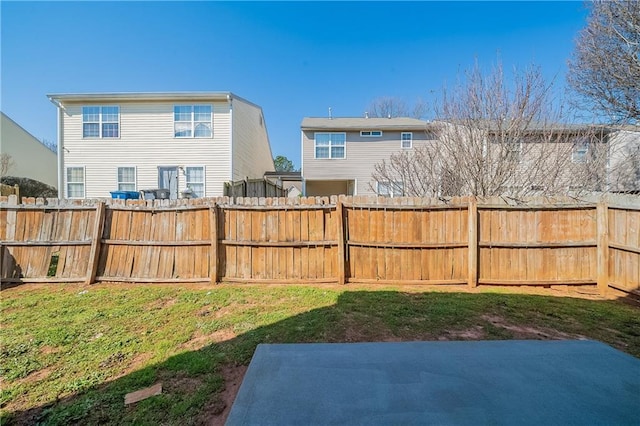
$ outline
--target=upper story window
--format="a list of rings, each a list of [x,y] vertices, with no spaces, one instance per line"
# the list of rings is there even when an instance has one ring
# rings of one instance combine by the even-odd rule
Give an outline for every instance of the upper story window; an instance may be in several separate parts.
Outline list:
[[[179,138],[210,138],[212,135],[212,105],[176,105],[174,108],[174,137]]]
[[[520,163],[522,159],[522,140],[518,138],[510,138],[505,141],[506,153],[506,159],[512,161],[516,163]]]
[[[315,158],[320,159],[342,159],[346,158],[345,144],[346,140],[346,133],[315,133]]]
[[[381,137],[383,133],[381,132],[383,131],[361,131],[360,134],[361,137]]]
[[[118,106],[87,106],[82,107],[83,125],[83,138],[119,138],[119,123],[120,115]]]
[[[577,163],[582,163],[586,162],[589,148],[589,142],[587,138],[583,138],[574,143],[572,151],[572,162]]]
[[[401,135],[401,144],[402,148],[412,148],[412,132],[402,132]]]

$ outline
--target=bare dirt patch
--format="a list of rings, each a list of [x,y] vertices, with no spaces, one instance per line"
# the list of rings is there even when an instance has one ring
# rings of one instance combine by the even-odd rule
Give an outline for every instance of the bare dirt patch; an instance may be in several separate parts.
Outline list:
[[[235,303],[235,302],[228,305],[221,307],[217,309],[213,312],[213,317],[217,319],[217,318],[221,318],[226,316],[230,314],[234,314],[241,311],[253,308],[260,307],[255,303]]]
[[[512,333],[515,339],[526,339],[549,340],[583,339],[587,339],[585,336],[568,334],[551,328],[538,328],[525,326],[515,325],[507,323],[505,319],[499,316],[493,315],[482,315],[480,318],[488,322],[494,326],[508,330]]]
[[[191,394],[195,392],[202,385],[202,381],[200,379],[192,377],[188,377],[183,375],[178,375],[180,376],[166,378],[162,380],[163,386],[163,392],[167,393],[184,394]]]
[[[224,425],[228,416],[241,384],[246,373],[248,367],[243,365],[225,365],[220,368],[219,372],[222,376],[224,381],[224,389],[219,393],[205,405],[203,412],[199,419],[198,424],[214,426],[220,426]]]
[[[174,297],[170,299],[160,299],[147,304],[146,309],[149,310],[159,310],[173,306],[177,301]]]
[[[59,352],[59,348],[52,346],[46,345],[44,345],[40,347],[40,353],[44,355],[54,354],[58,352]]]
[[[486,336],[484,329],[480,326],[475,326],[465,330],[447,330],[442,336],[438,336],[438,340],[442,341],[457,340],[483,340]]]
[[[197,350],[214,343],[220,343],[237,337],[236,333],[232,329],[226,328],[224,329],[218,330],[210,334],[203,335],[196,333],[194,335],[190,340],[186,342],[181,345],[181,349],[192,350]]]
[[[47,367],[40,370],[35,371],[29,374],[25,377],[16,381],[20,384],[29,383],[33,383],[42,381],[46,379],[50,376],[54,369],[53,367]]]

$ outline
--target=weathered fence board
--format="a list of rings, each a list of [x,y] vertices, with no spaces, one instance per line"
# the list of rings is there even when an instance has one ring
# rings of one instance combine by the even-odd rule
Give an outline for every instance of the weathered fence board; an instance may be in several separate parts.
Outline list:
[[[448,200],[347,197],[287,199],[283,198],[258,198],[134,201],[113,200],[76,202],[26,199],[18,206],[16,196],[0,199],[0,278],[4,282],[82,282],[105,281],[128,282],[270,282],[293,283],[316,282],[406,284],[458,284],[472,287],[481,284],[558,286],[587,285],[605,292],[609,287],[640,294],[640,202],[637,197],[618,197],[612,206],[606,198],[598,201],[554,200],[532,200],[519,204],[499,199],[456,198]]]
[[[520,283],[548,285],[585,284],[595,284],[597,280],[596,205],[586,205],[579,209],[573,206],[567,210],[555,209],[537,209],[531,206],[525,206],[501,210],[478,205],[480,226],[479,239],[479,283],[495,283],[503,281],[507,284],[516,284]]]
[[[609,254],[608,260],[609,278],[609,285],[618,289],[630,292],[640,293],[640,210],[629,209],[614,207],[608,208],[608,222]]]
[[[408,282],[426,284],[455,283],[462,284],[468,282],[468,206],[462,203],[445,207],[440,206],[395,205],[395,200],[389,200],[390,204],[382,204],[385,200],[377,200],[381,204],[365,206],[360,198],[359,203],[345,206],[346,254],[349,265],[349,282]]]

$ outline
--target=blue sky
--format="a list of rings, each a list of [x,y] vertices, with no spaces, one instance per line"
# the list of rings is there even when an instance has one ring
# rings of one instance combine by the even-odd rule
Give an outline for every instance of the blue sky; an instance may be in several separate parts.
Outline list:
[[[56,142],[56,111],[45,95],[51,93],[175,91],[230,91],[263,107],[274,156],[284,154],[300,166],[300,122],[304,116],[327,116],[330,106],[334,116],[362,116],[373,99],[384,96],[398,97],[410,105],[419,99],[428,100],[448,82],[454,82],[459,72],[473,65],[475,60],[488,68],[499,56],[505,68],[539,65],[548,79],[555,78],[560,90],[564,84],[566,68],[577,32],[586,24],[587,10],[582,2],[188,2],[0,2],[1,23],[1,86],[0,109],[38,138]]]

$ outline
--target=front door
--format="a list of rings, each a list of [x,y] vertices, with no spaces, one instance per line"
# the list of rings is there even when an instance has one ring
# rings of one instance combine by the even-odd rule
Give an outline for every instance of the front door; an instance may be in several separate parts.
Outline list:
[[[170,199],[178,199],[178,167],[172,166],[170,167],[159,167],[159,180],[158,185],[160,189],[166,189],[170,190]]]

